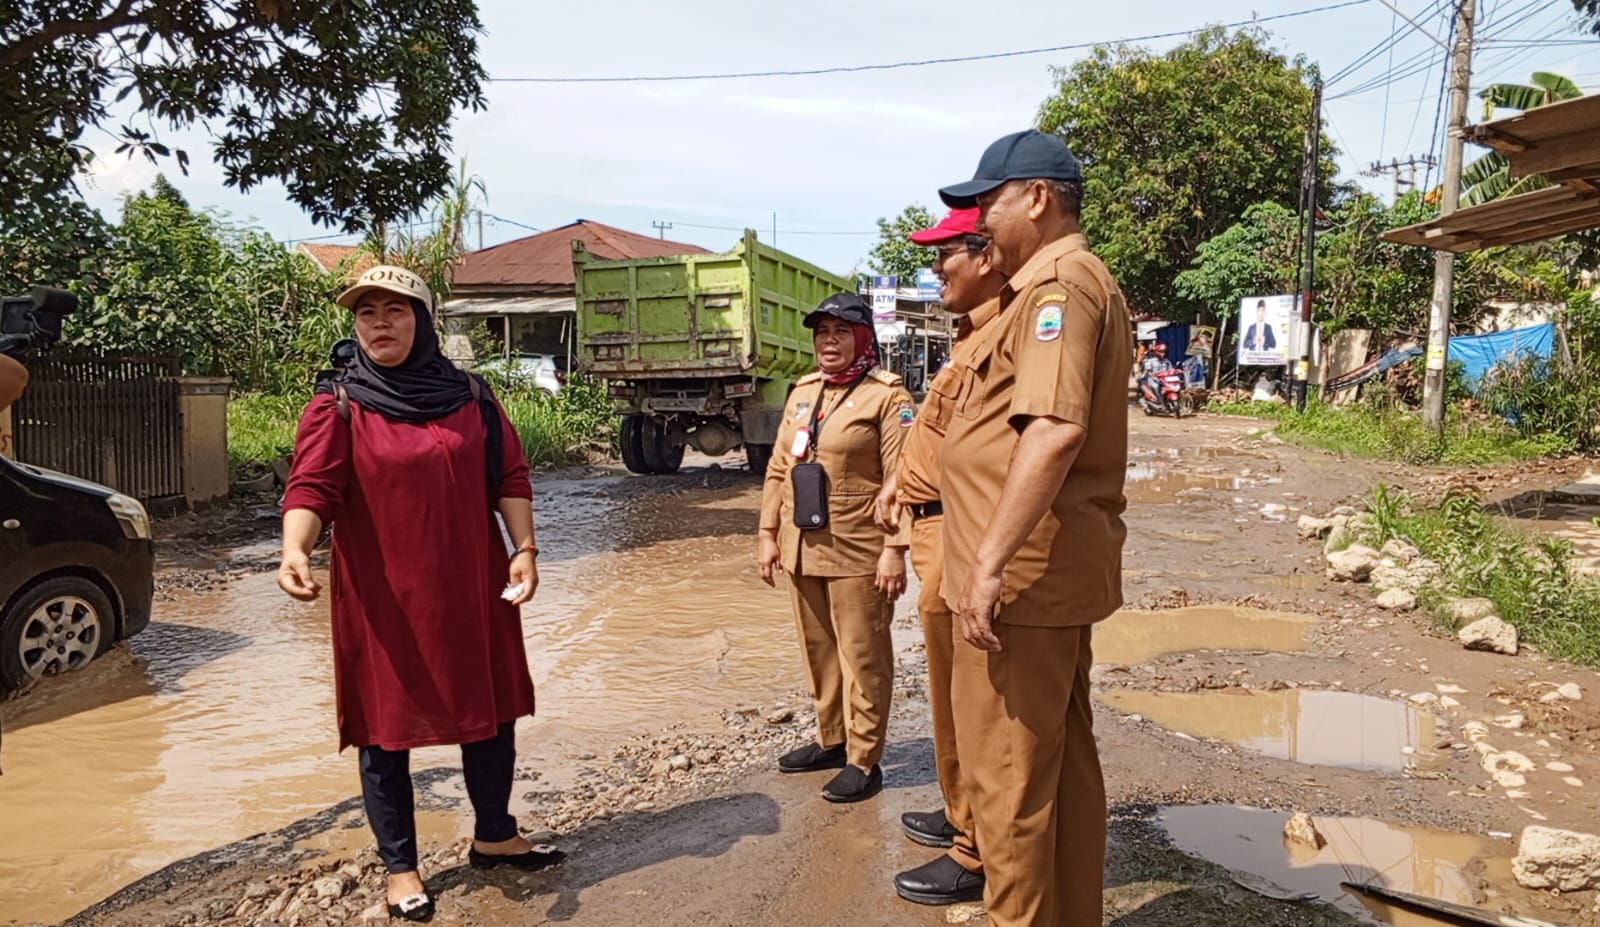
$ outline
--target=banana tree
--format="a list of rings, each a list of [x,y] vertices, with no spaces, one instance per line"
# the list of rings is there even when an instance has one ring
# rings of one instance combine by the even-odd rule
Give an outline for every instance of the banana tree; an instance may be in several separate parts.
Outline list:
[[[1485,102],[1484,119],[1488,120],[1494,117],[1497,110],[1506,109],[1523,111],[1582,96],[1582,92],[1576,83],[1563,76],[1547,72],[1533,72],[1529,84],[1493,84],[1480,93]],[[1461,206],[1475,206],[1508,196],[1533,191],[1549,185],[1542,176],[1533,175],[1514,180],[1510,177],[1506,158],[1498,152],[1490,152],[1463,168]]]

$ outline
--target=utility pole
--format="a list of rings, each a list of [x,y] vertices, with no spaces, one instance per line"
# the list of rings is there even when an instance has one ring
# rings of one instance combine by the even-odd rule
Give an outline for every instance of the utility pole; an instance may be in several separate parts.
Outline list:
[[[484,214],[482,208],[476,209],[477,241],[478,250],[482,250],[484,246],[483,225]]]
[[[652,221],[652,226],[658,230],[659,235],[658,237],[663,240],[665,231],[672,228],[673,224],[670,222]]]
[[[777,244],[777,231],[778,227],[777,220],[777,215],[776,211],[773,211],[772,216],[772,244],[775,248]]]
[[[1315,241],[1318,195],[1318,175],[1320,163],[1320,133],[1323,84],[1319,74],[1315,74],[1313,86],[1312,117],[1308,127],[1302,190],[1305,211],[1303,275],[1299,289],[1300,322],[1294,347],[1297,352],[1291,382],[1292,398],[1298,409],[1304,410],[1307,398],[1312,331],[1311,327],[1315,260]]]
[[[1375,177],[1390,173],[1393,177],[1393,189],[1392,202],[1397,201],[1403,188],[1414,189],[1416,185],[1416,176],[1419,168],[1431,169],[1438,166],[1435,158],[1430,154],[1412,155],[1403,161],[1393,157],[1388,165],[1378,161],[1373,162],[1368,169],[1360,172],[1364,176]]]
[[[1456,210],[1460,193],[1463,152],[1463,138],[1470,81],[1475,0],[1458,0],[1449,89],[1449,105],[1439,217],[1448,216]],[[1424,425],[1441,432],[1445,418],[1445,384],[1453,293],[1454,253],[1441,250],[1436,253],[1435,278],[1431,305],[1422,413]]]

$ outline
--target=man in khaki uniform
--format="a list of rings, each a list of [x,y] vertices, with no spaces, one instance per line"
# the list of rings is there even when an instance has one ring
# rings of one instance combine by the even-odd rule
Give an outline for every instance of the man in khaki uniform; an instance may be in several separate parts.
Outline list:
[[[905,548],[909,542],[909,524],[889,534],[874,523],[873,501],[895,469],[915,408],[899,376],[878,367],[869,306],[855,294],[837,294],[806,317],[805,325],[814,329],[820,369],[800,379],[788,400],[764,483],[757,561],[764,581],[771,585],[776,568],[789,573],[797,622],[818,723],[818,740],[779,759],[780,771],[794,773],[844,767],[821,793],[832,802],[852,802],[871,797],[882,788],[881,758],[885,742],[893,686],[892,603],[905,588]],[[790,474],[800,461],[816,461],[827,475],[827,518],[824,526],[803,528],[796,524],[796,490]]]
[[[961,317],[949,363],[935,376],[905,442],[896,474],[877,501],[880,523],[887,528],[898,527],[903,508],[912,520],[911,560],[920,582],[918,610],[925,637],[935,759],[945,806],[933,812],[907,812],[900,817],[907,837],[919,844],[950,848],[946,855],[895,876],[895,888],[900,897],[922,904],[948,904],[982,897],[983,887],[982,861],[974,838],[971,810],[960,775],[951,708],[952,614],[939,592],[943,563],[943,518],[939,487],[939,461],[944,435],[956,410],[963,373],[984,343],[1000,310],[999,295],[1005,279],[990,260],[989,242],[977,232],[978,209],[954,209],[934,227],[911,234],[911,241],[937,249],[933,269],[942,282],[941,300],[944,310]]]
[[[953,680],[956,741],[986,871],[985,907],[995,927],[1098,927],[1101,923],[1106,814],[1104,786],[1092,732],[1090,627],[1122,604],[1120,574],[1127,447],[1127,365],[1133,351],[1125,301],[1103,263],[1090,252],[1079,227],[1081,167],[1059,138],[1032,130],[1001,138],[984,153],[973,180],[940,191],[951,207],[978,206],[999,267],[1009,275],[992,339],[964,375],[961,406],[946,435],[941,474],[946,553],[943,593],[957,616]]]

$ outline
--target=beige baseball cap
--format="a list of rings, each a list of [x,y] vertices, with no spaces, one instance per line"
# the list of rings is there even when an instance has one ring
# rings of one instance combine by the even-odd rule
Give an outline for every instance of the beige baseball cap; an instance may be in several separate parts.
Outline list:
[[[404,268],[391,265],[377,265],[362,273],[356,282],[337,297],[336,302],[344,307],[353,309],[362,296],[373,290],[381,290],[421,300],[431,313],[434,307],[432,294],[429,287],[420,276]]]

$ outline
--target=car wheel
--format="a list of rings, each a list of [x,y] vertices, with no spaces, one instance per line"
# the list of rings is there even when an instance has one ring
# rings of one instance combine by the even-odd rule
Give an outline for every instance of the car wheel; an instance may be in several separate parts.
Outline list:
[[[64,576],[46,580],[22,592],[0,618],[0,686],[8,690],[17,689],[41,677],[80,669],[108,649],[115,632],[114,610],[105,593],[92,581],[80,577]]]

